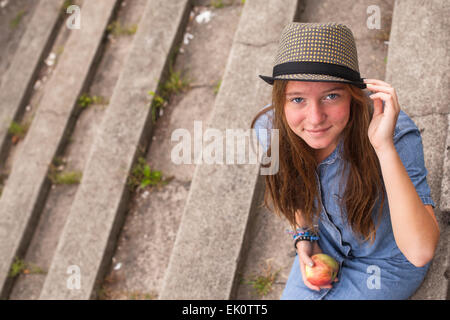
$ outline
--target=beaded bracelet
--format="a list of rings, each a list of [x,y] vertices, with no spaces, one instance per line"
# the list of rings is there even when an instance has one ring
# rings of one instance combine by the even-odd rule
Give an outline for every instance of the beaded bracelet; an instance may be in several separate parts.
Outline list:
[[[286,233],[293,234],[295,234],[297,232],[302,232],[307,231],[310,229],[305,227],[299,227],[301,228],[297,228],[296,231],[291,231],[287,229],[286,228]]]
[[[309,239],[314,240],[318,240],[319,238],[320,237],[316,234],[305,233],[303,234],[297,234],[294,238],[293,237],[294,241],[298,239],[298,238],[302,238],[307,240]]]
[[[299,237],[295,239],[294,243],[294,247],[297,251],[297,243],[300,241],[306,240],[309,241],[315,241],[319,240],[319,236],[299,236]]]
[[[294,242],[294,246],[296,250],[297,248],[296,246],[299,241],[305,241],[303,240],[312,241],[310,242],[319,240],[319,238],[318,234],[313,233],[309,231],[304,231],[306,232],[300,232],[294,235],[293,236]]]
[[[319,240],[319,236],[315,233],[310,231],[310,228],[307,228],[301,227],[296,229],[296,231],[297,232],[293,231],[286,230],[287,233],[292,234],[294,235],[292,235],[294,242],[294,246],[296,250],[297,248],[296,246],[299,241],[307,240],[308,241],[315,241]]]
[[[305,231],[303,232],[299,232],[293,235],[293,237],[294,241],[297,237],[302,236],[310,236],[314,235],[309,232],[311,231]]]

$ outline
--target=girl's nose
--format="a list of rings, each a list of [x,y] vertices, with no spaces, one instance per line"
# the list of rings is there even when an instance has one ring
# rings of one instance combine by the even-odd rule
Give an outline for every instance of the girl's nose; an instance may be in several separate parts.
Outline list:
[[[319,104],[318,102],[314,101],[313,103],[312,101],[309,107],[308,118],[310,124],[315,125],[322,123],[326,116]]]

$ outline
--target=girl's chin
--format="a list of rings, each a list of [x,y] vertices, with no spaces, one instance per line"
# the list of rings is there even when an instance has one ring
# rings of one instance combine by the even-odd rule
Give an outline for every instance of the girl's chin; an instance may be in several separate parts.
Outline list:
[[[308,137],[307,139],[303,138],[303,139],[311,148],[318,149],[322,149],[327,147],[330,143],[329,139],[324,139],[326,138],[320,139],[312,139]]]

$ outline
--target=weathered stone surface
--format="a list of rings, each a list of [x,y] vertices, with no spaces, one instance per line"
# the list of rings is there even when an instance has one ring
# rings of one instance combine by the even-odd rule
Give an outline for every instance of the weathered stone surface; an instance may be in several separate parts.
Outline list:
[[[165,277],[160,299],[230,299],[236,278],[236,271],[241,258],[241,252],[253,203],[253,197],[259,171],[259,166],[250,164],[242,165],[198,164],[195,170],[190,192]],[[278,39],[283,27],[289,22],[293,21],[297,6],[297,1],[249,1],[244,7],[229,58],[227,67],[208,127],[220,130],[235,128],[248,129],[254,113],[270,98],[271,88],[259,81],[258,74],[266,74],[268,69],[261,70],[271,64],[277,48]]]
[[[415,0],[409,1],[401,0],[395,2],[386,75],[386,81],[396,88],[399,102],[402,108],[416,123],[422,131],[424,153],[426,166],[429,172],[427,179],[431,189],[433,198],[437,206],[434,210],[440,226],[440,241],[432,264],[424,282],[411,299],[447,299],[448,281],[444,274],[447,270],[449,261],[448,246],[448,237],[449,233],[446,212],[442,212],[438,203],[446,200],[442,198],[441,185],[449,182],[443,173],[443,165],[449,160],[444,160],[444,155],[448,129],[448,116],[450,109],[448,103],[450,97],[448,68],[450,60],[447,44],[450,40],[449,27],[450,2],[443,0],[431,1]]]
[[[139,26],[125,66],[121,74],[86,163],[82,180],[73,203],[39,299],[88,299],[96,296],[97,280],[101,279],[111,258],[118,232],[122,224],[129,194],[126,182],[140,144],[146,144],[152,131],[149,91],[155,91],[164,72],[171,50],[180,38],[180,31],[184,29],[190,4],[188,0],[172,1],[153,0],[148,2]],[[67,287],[68,271],[69,266],[78,266],[80,273],[81,286],[78,291]]]
[[[2,76],[2,80],[0,90],[0,162],[2,162],[6,155],[8,143],[7,141],[8,129],[12,121],[17,119],[25,108],[24,101],[29,94],[33,84],[39,64],[46,50],[50,44],[56,32],[56,25],[60,16],[63,0],[54,0],[50,1],[40,1],[26,30],[21,39],[15,55],[8,69]]]
[[[60,147],[64,144],[67,132],[73,126],[75,106],[79,95],[85,85],[98,52],[105,29],[116,4],[116,0],[107,0],[100,3],[88,2],[82,7],[83,13],[83,27],[73,31],[51,79],[48,84],[54,90],[49,90],[43,97],[35,117],[23,143],[22,149],[15,161],[0,199],[0,262],[0,288],[1,296],[6,296],[11,284],[8,273],[15,256],[21,256],[28,245],[38,217],[44,203],[49,187],[47,176],[49,166]]]

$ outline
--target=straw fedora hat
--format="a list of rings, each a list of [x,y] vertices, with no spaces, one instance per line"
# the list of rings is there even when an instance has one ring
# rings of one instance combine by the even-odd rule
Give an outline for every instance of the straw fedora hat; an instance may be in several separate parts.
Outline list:
[[[273,69],[273,75],[269,76],[259,75],[259,77],[273,86],[274,80],[280,79],[302,81],[338,82],[349,83],[364,90],[367,87],[360,76],[358,62],[357,51],[354,38],[350,29],[343,24],[333,23],[303,23],[293,22],[285,26],[280,37],[278,50]]]

